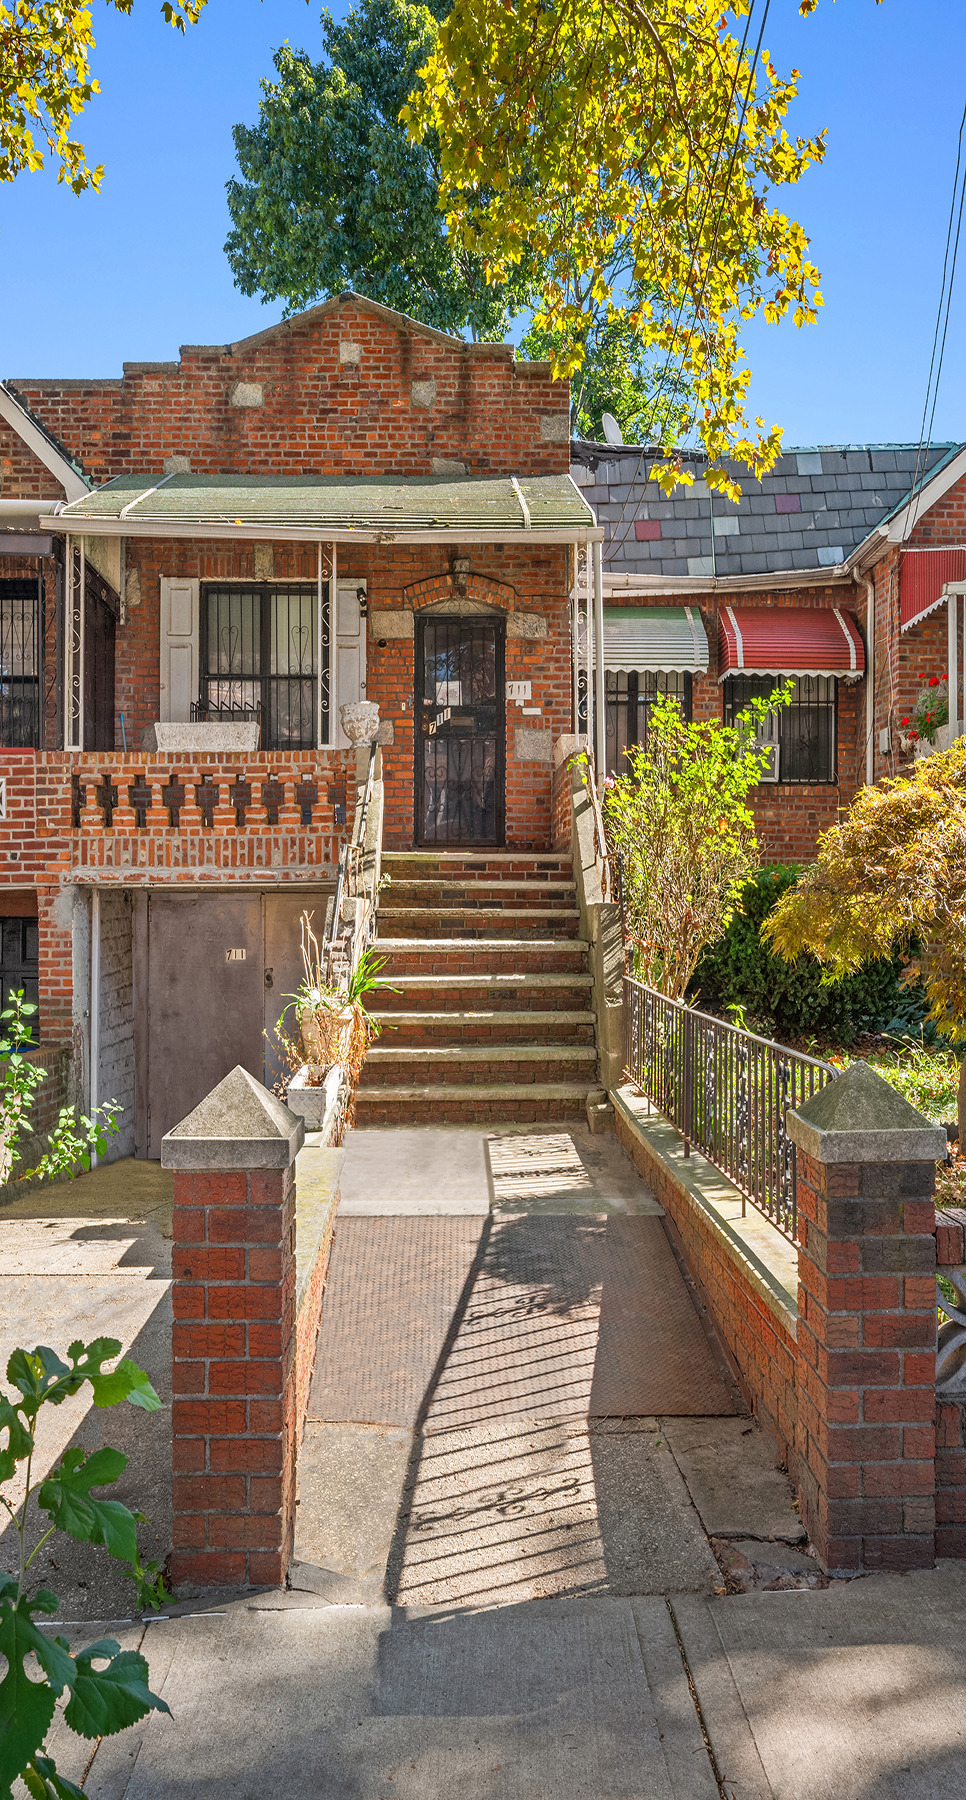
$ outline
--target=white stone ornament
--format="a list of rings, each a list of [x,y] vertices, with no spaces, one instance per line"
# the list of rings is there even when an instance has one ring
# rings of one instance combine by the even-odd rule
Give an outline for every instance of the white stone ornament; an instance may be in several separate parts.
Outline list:
[[[377,736],[379,728],[379,707],[377,703],[366,701],[343,704],[340,709],[340,717],[343,733],[352,745],[360,745],[373,742]]]

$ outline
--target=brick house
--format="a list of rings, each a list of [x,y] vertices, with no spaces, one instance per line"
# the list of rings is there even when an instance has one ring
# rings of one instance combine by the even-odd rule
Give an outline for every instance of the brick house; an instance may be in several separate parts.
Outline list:
[[[125,364],[120,380],[12,380],[0,388],[0,654],[6,672],[0,702],[0,896],[4,986],[39,986],[41,1044],[71,1046],[73,1096],[91,1105],[115,1095],[126,1107],[120,1149],[157,1156],[162,1135],[235,1062],[261,1072],[264,1036],[297,982],[298,915],[307,907],[320,925],[345,835],[347,792],[357,764],[341,726],[341,706],[367,697],[380,705],[387,846],[491,846],[502,854],[549,844],[553,740],[572,728],[571,598],[575,557],[602,535],[569,474],[569,389],[543,364],[518,363],[510,345],[467,344],[350,294],[232,345],[183,347],[178,363]],[[203,726],[224,721],[249,725],[257,750],[211,752]]]
[[[67,1095],[91,1107],[112,1096],[125,1107],[119,1150],[157,1156],[161,1137],[235,1062],[270,1077],[264,1038],[298,980],[298,916],[324,917],[354,792],[356,757],[342,730],[341,706],[365,698],[379,703],[387,845],[394,879],[384,916],[399,928],[397,1034],[367,1065],[369,1117],[553,1116],[581,1109],[596,1080],[594,1025],[566,855],[551,856],[554,743],[591,722],[600,761],[612,767],[645,727],[649,697],[664,687],[697,716],[728,716],[782,673],[796,681],[795,703],[775,726],[772,770],[755,803],[767,855],[800,859],[861,782],[896,766],[896,725],[922,667],[946,667],[945,586],[966,576],[961,447],[931,445],[916,505],[906,499],[918,465],[915,446],[791,452],[734,507],[695,484],[666,501],[648,477],[648,451],[569,442],[569,387],[502,344],[467,344],[350,294],[230,346],[183,346],[178,363],[126,363],[118,380],[10,379],[0,391],[0,983],[38,993],[49,1111]],[[248,747],[217,748],[208,726],[244,726]],[[461,878],[444,895],[440,872]]]
[[[966,447],[958,444],[845,446],[786,451],[760,484],[736,467],[743,494],[737,506],[705,489],[700,459],[691,459],[694,486],[678,488],[668,500],[648,475],[655,453],[637,448],[576,443],[572,472],[604,529],[603,614],[608,766],[616,767],[625,744],[640,736],[649,696],[659,688],[676,693],[695,718],[731,716],[747,694],[770,692],[778,676],[795,680],[793,701],[776,722],[773,777],[758,787],[753,805],[764,854],[777,861],[807,860],[820,833],[863,784],[900,771],[906,758],[900,725],[921,685],[919,673],[956,676],[956,597],[947,602],[947,585],[966,590]],[[959,718],[963,718],[961,648]]]

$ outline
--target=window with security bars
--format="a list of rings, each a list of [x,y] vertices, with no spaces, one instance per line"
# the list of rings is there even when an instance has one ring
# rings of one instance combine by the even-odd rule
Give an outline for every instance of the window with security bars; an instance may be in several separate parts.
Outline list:
[[[616,774],[629,772],[624,752],[646,744],[650,712],[657,694],[671,695],[679,701],[685,718],[690,722],[692,709],[692,676],[685,672],[626,671],[605,669],[606,749],[607,773]]]
[[[820,676],[784,677],[778,674],[772,676],[735,676],[724,681],[724,723],[731,726],[751,698],[767,698],[791,678],[792,684],[792,701],[777,712],[775,738],[779,747],[778,779],[780,783],[833,784],[837,779],[837,682],[834,677]]]
[[[262,750],[308,749],[315,747],[319,668],[318,662],[317,589],[293,586],[212,588],[204,588],[201,608],[199,713],[209,720],[259,719]],[[328,721],[322,720],[322,737],[325,742]]]
[[[26,1001],[37,1005],[39,1000],[39,930],[37,917],[5,917],[0,920],[0,1005],[5,1009],[10,1006],[14,994],[22,990]],[[38,1037],[36,1013],[27,1022],[31,1037]]]
[[[41,611],[39,582],[29,579],[0,579],[0,746],[7,748],[40,747],[40,645]]]

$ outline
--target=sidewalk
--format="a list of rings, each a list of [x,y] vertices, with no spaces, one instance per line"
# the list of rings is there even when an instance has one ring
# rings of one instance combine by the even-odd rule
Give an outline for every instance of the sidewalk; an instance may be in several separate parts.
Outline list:
[[[620,1383],[656,1377],[621,1361],[625,1278],[602,1250],[610,1239],[651,1248],[630,1288],[662,1280],[674,1299],[666,1317],[720,1381],[715,1347],[663,1240],[660,1210],[616,1143],[572,1128],[353,1133],[314,1393],[325,1396],[303,1445],[296,1559],[288,1591],[183,1601],[161,1620],[120,1624],[91,1617],[90,1593],[124,1619],[128,1593],[104,1584],[100,1564],[57,1572],[67,1633],[76,1646],[105,1633],[145,1649],[153,1684],[172,1711],[92,1748],[59,1727],[51,1746],[64,1773],[103,1800],[468,1800],[936,1800],[966,1793],[966,1566],[826,1584],[804,1545],[791,1491],[764,1433],[742,1412],[619,1414]],[[79,1311],[150,1354],[156,1380],[164,1375],[164,1200],[150,1165],[120,1164],[78,1185],[33,1196],[30,1220],[0,1215],[8,1331],[41,1340]],[[70,1420],[68,1433],[116,1435],[119,1412]],[[360,1300],[354,1326],[339,1318],[339,1256],[345,1294]],[[149,1420],[134,1414],[133,1467]],[[446,1253],[426,1258],[433,1233]]]

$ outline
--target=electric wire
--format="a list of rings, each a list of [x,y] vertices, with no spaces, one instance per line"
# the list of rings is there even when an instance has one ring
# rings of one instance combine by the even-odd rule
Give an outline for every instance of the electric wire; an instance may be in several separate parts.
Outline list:
[[[923,465],[923,458],[931,441],[949,321],[966,190],[966,170],[961,183],[961,171],[963,167],[963,140],[966,129],[966,106],[965,104],[958,134],[956,159],[940,291],[917,454],[915,472],[907,507],[907,534],[915,523],[917,513],[909,517],[912,507],[918,503],[927,471]],[[953,238],[954,217],[956,221],[955,242]],[[956,207],[957,193],[959,198],[958,217]]]

